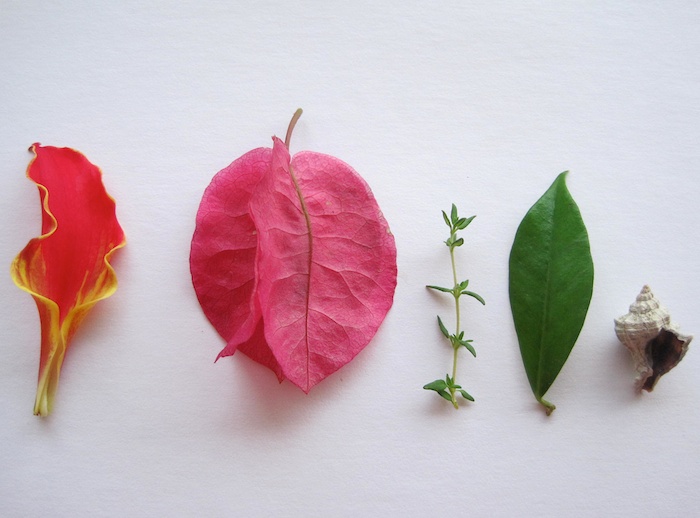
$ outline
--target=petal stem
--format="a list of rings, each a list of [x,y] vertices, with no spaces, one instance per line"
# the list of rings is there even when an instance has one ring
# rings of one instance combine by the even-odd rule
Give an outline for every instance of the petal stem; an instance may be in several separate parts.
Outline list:
[[[34,409],[34,415],[45,417],[52,411],[58,384],[61,368],[65,355],[65,343],[60,343],[56,344],[52,344],[47,361],[40,373]],[[61,337],[59,342],[64,342]]]

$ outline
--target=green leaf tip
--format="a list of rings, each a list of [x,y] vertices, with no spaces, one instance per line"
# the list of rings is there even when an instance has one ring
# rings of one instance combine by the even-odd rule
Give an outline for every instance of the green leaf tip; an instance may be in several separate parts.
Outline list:
[[[591,299],[593,286],[593,265],[587,231],[578,207],[568,190],[565,181],[568,170],[558,175],[550,187],[529,210],[518,227],[509,259],[509,291],[511,308],[523,362],[531,388],[537,400],[544,405],[549,416],[555,407],[542,399],[563,367],[582,329]]]

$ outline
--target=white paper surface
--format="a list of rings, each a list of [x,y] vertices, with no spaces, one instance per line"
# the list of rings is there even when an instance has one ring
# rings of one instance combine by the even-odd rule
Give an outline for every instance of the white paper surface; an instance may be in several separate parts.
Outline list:
[[[41,226],[37,189],[24,176],[31,143],[75,147],[101,168],[129,242],[114,260],[120,282],[117,294],[97,306],[75,338],[64,365],[54,413],[47,420],[32,416],[39,354],[39,324],[33,300],[14,286],[8,274],[0,277],[0,508],[2,516],[282,516],[299,517],[332,516],[690,516],[697,512],[700,444],[699,356],[694,343],[684,361],[649,394],[634,395],[631,359],[615,338],[611,319],[623,314],[646,282],[686,333],[700,333],[698,311],[700,215],[696,201],[700,192],[700,7],[692,2],[254,2],[4,2],[0,6],[0,264],[7,265]],[[212,364],[223,343],[201,312],[189,280],[188,256],[196,209],[211,176],[243,153],[282,135],[295,108],[305,108],[291,146],[332,154],[352,165],[371,186],[397,239],[399,276],[394,306],[373,342],[354,361],[306,395],[241,355]],[[596,275],[592,304],[578,343],[548,396],[558,409],[547,419],[532,396],[522,366],[508,303],[508,256],[516,228],[527,210],[564,169],[589,231]],[[449,258],[440,211],[457,202],[463,215],[478,214],[458,255],[460,273],[488,304],[464,304],[463,319],[480,356],[462,355],[458,378],[478,401],[457,411],[421,386],[448,371],[452,354],[434,322],[438,312],[451,322],[450,300],[427,292],[424,284],[449,282]]]

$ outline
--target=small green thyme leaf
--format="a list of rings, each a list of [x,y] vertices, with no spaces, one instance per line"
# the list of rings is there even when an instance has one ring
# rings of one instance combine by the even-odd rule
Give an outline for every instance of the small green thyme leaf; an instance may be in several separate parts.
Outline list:
[[[457,228],[458,230],[462,230],[466,228],[474,219],[477,216],[471,216],[471,217],[464,219],[464,223],[460,224]]]
[[[462,397],[470,401],[474,402],[474,398],[468,393],[464,390],[463,389],[459,391],[461,393]]]
[[[479,301],[482,305],[485,305],[485,302],[483,298],[479,295],[473,292],[467,290],[463,290],[461,293],[472,297]]]
[[[452,228],[451,222],[447,215],[445,211],[442,211],[442,213],[444,220],[448,227]]]
[[[451,222],[453,226],[459,221],[458,212],[456,205],[452,203],[451,210]]]
[[[439,291],[448,293],[452,293],[454,289],[450,289],[438,286],[432,285],[427,285],[426,287],[431,289]]]
[[[440,330],[445,336],[445,337],[449,338],[450,336],[449,332],[439,316],[437,318]]]
[[[447,388],[447,385],[444,379],[439,379],[425,385],[423,388],[427,390],[439,391]]]
[[[459,344],[465,348],[474,356],[472,357],[476,357],[476,352],[474,348],[471,344],[472,340],[467,340],[469,341],[463,341]]]
[[[448,401],[452,402],[452,398],[448,393],[443,390],[439,391],[436,392],[440,395],[440,396]]]

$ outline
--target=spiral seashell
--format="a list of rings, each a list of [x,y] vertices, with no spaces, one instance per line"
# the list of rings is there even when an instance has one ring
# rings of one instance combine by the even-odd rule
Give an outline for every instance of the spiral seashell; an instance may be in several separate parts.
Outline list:
[[[672,323],[668,310],[657,301],[649,287],[645,285],[629,309],[629,313],[615,320],[615,331],[619,340],[631,352],[637,373],[636,382],[637,391],[646,390],[651,392],[661,376],[665,374],[679,363],[687,351],[692,336],[681,334],[678,330],[678,326]]]

